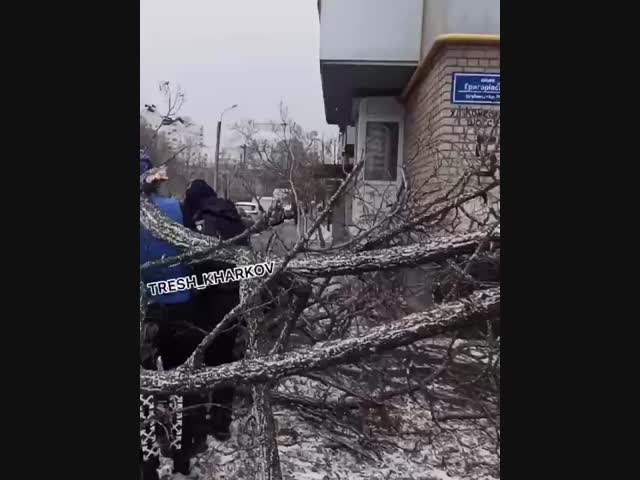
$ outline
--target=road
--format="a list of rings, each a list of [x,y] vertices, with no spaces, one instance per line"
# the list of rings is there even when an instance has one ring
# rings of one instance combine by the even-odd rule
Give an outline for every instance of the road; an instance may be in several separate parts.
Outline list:
[[[266,249],[269,239],[274,232],[277,234],[277,238],[273,240],[272,254],[283,256],[294,246],[298,238],[297,228],[293,220],[286,220],[284,223],[272,229],[253,236],[251,240],[252,245],[255,250],[264,253]],[[331,232],[325,226],[321,226],[322,235],[327,245],[331,244]],[[311,238],[310,245],[316,248],[320,248],[317,233]]]
[[[279,256],[284,256],[287,250],[291,249],[297,240],[297,232],[295,223],[291,220],[286,220],[283,224],[279,225],[273,229],[252,236],[251,242],[254,249],[262,253],[265,253],[269,239],[273,234],[275,230],[277,237],[273,241],[272,253]]]

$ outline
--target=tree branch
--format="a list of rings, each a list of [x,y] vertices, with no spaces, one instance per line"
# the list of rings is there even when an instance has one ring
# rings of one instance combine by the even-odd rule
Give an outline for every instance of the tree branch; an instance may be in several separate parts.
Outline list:
[[[434,210],[428,209],[424,212],[413,219],[387,231],[367,241],[357,251],[370,250],[381,246],[398,235],[409,231],[416,226],[421,225],[441,217],[453,209],[458,207],[471,200],[483,196],[487,192],[500,185],[500,181],[496,180],[481,188],[477,189],[448,201],[442,206]]]
[[[486,232],[474,232],[472,233],[437,237],[428,242],[358,253],[349,252],[305,259],[291,262],[286,271],[299,275],[320,277],[327,276],[350,275],[367,272],[407,266],[411,266],[440,261],[446,258],[458,255],[473,253],[481,242],[488,238]],[[490,236],[491,240],[499,241],[499,228]]]
[[[440,305],[429,310],[407,316],[400,320],[371,330],[359,337],[336,341],[321,343],[308,350],[290,352],[282,355],[268,356],[245,360],[217,367],[190,372],[184,369],[161,372],[142,370],[140,377],[141,392],[147,394],[181,394],[205,392],[218,387],[229,386],[241,383],[259,383],[270,382],[288,376],[325,368],[329,366],[350,362],[357,358],[410,344],[418,340],[438,335],[498,316],[500,309],[500,288],[477,292],[465,299]]]

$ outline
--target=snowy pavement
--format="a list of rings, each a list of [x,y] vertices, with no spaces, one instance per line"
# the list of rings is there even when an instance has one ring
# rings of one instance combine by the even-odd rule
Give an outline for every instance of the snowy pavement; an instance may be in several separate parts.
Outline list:
[[[288,250],[292,249],[298,238],[298,234],[297,227],[292,220],[287,220],[282,224],[270,230],[254,235],[251,240],[252,246],[257,252],[265,253],[270,237],[276,234],[273,241],[272,254],[279,256],[284,256]],[[320,227],[322,237],[328,246],[331,242],[332,237],[331,233],[324,225]],[[311,237],[311,246],[315,248],[320,248],[320,242],[317,232]]]
[[[429,409],[418,401],[405,397],[393,401],[390,413],[394,425],[392,429],[375,426],[371,431],[371,442],[366,444],[340,442],[338,437],[328,434],[324,424],[311,422],[294,409],[275,405],[274,412],[278,433],[279,454],[284,480],[499,480],[499,453],[495,451],[495,440],[492,436],[490,426],[483,420],[461,420],[436,423],[431,417]],[[232,438],[223,444],[209,437],[209,450],[199,458],[189,478],[203,480],[253,479],[253,441],[241,413],[235,412],[241,418],[236,418],[232,426]],[[290,392],[293,384],[302,384],[307,393],[314,388],[295,376],[277,389],[281,392]],[[246,405],[234,408],[245,412]],[[353,415],[360,415],[359,410],[354,410]],[[185,478],[174,475],[174,480]],[[300,388],[293,388],[299,394]]]

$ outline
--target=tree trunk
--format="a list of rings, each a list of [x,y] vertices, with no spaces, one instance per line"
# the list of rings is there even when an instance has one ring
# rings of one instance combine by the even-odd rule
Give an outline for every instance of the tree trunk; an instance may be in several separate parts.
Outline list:
[[[282,480],[282,475],[279,458],[276,434],[276,427],[273,415],[270,392],[271,382],[259,384],[254,384],[251,388],[253,402],[252,413],[256,423],[260,457],[257,463],[257,480]],[[254,359],[268,352],[267,336],[264,330],[264,316],[260,309],[254,309],[245,316],[248,332],[248,341],[246,357],[250,359]],[[259,279],[241,281],[240,298],[241,303],[246,303],[252,290],[260,287]],[[240,255],[238,260],[250,263],[255,263],[259,261],[254,254]],[[247,306],[250,310],[258,302],[250,301]]]

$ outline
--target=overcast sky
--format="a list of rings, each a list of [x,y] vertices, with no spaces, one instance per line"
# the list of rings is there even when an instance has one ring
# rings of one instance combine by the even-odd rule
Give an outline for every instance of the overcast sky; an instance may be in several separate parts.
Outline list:
[[[325,123],[319,67],[319,24],[316,0],[140,0],[140,88],[141,104],[154,103],[159,106],[158,82],[165,79],[182,86],[187,100],[181,112],[205,126],[205,140],[212,148],[215,144],[215,127],[221,111],[236,102],[239,107],[225,114],[224,121],[227,134],[223,139],[223,148],[234,141],[229,135],[229,128],[234,122],[249,118],[259,121],[278,120],[278,105],[281,99],[287,104],[291,116],[306,129],[335,135],[338,129]]]

